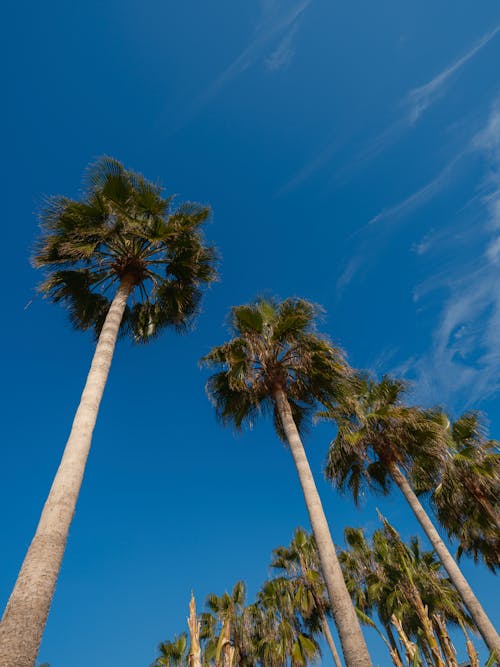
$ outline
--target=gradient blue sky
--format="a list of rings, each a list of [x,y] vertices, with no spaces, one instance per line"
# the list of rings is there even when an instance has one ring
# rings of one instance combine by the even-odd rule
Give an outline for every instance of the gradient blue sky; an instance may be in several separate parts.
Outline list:
[[[84,166],[101,154],[111,154],[183,198],[211,203],[214,218],[206,233],[220,250],[222,280],[207,294],[196,332],[185,338],[169,333],[147,347],[119,344],[98,422],[89,463],[40,657],[55,667],[147,667],[154,657],[157,642],[183,630],[192,588],[201,604],[209,592],[220,593],[241,577],[247,581],[251,598],[266,575],[271,549],[289,541],[295,526],[308,524],[291,458],[265,422],[238,438],[217,424],[204,392],[205,374],[198,369],[198,358],[227,336],[224,321],[228,308],[262,293],[304,296],[326,307],[325,329],[347,349],[352,364],[382,372],[397,372],[414,381],[415,400],[446,405],[455,415],[468,406],[488,411],[493,436],[499,435],[498,398],[500,367],[500,9],[497,0],[441,2],[294,0],[184,0],[117,0],[39,3],[18,1],[4,8],[3,62],[7,63],[2,110],[4,135],[4,274],[13,278],[4,292],[2,462],[0,468],[0,601],[4,605],[33,532],[63,447],[92,354],[92,338],[71,330],[63,311],[33,296],[38,277],[27,261],[37,231],[36,212],[45,194],[78,195]],[[347,524],[376,528],[378,506],[406,537],[418,530],[397,492],[390,500],[368,497],[359,512],[321,481],[321,468],[332,428],[321,424],[306,441],[336,542]],[[464,568],[489,614],[499,624],[498,579],[464,560]],[[388,657],[371,631],[366,631],[376,664],[388,665]]]

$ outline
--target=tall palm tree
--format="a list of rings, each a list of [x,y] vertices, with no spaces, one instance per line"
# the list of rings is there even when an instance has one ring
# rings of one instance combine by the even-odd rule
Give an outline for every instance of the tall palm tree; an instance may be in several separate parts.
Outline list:
[[[209,214],[208,208],[195,204],[185,204],[175,208],[171,198],[164,198],[160,187],[147,181],[143,176],[127,170],[116,160],[105,157],[92,166],[87,174],[85,197],[79,202],[60,195],[49,200],[41,215],[42,231],[33,262],[47,272],[40,289],[46,297],[65,306],[75,327],[83,330],[93,328],[97,339],[96,349],[66,447],[37,528],[0,624],[0,664],[4,667],[33,667],[48,614],[83,476],[92,435],[119,331],[127,332],[136,342],[147,342],[168,325],[184,332],[198,310],[202,286],[215,278],[213,249],[204,244],[200,229]]]
[[[423,481],[430,474],[440,469],[433,461],[440,460],[448,445],[447,424],[443,424],[443,417],[440,413],[402,404],[402,395],[406,387],[402,381],[385,377],[378,383],[366,377],[360,380],[357,399],[348,408],[344,406],[330,410],[330,415],[336,422],[339,432],[330,447],[325,474],[339,490],[350,489],[357,503],[363,481],[385,493],[389,492],[391,479],[400,489],[426,534],[463,601],[488,647],[500,659],[500,638],[498,634],[433,524],[411,485],[411,479],[404,471],[410,472],[418,480],[417,485],[431,484],[431,480]]]
[[[318,615],[322,631],[329,646],[336,667],[343,667],[329,626],[327,616],[332,612],[327,598],[325,582],[321,570],[318,553],[314,537],[302,528],[297,528],[289,547],[277,547],[273,552],[274,557],[270,566],[276,570],[281,571],[293,581],[295,589],[294,596],[295,602],[306,622]]]
[[[309,414],[321,405],[332,407],[336,400],[344,396],[351,376],[351,372],[340,351],[325,338],[317,334],[315,327],[317,309],[305,300],[292,298],[279,303],[271,300],[260,299],[250,304],[233,307],[231,317],[232,340],[213,349],[202,361],[218,370],[207,382],[207,390],[223,423],[232,422],[238,429],[265,410],[272,412],[278,435],[288,443],[298,474],[319,552],[321,564],[347,667],[365,667],[371,664],[367,648],[345,583],[318,492],[301,439],[300,432]]]
[[[458,556],[465,552],[473,556],[476,561],[481,558],[493,571],[500,566],[500,452],[496,441],[488,440],[478,414],[469,411],[451,424],[448,430],[450,437],[449,447],[439,473],[438,486],[434,489],[423,488],[432,491],[431,498],[439,521],[447,531],[449,536],[459,541]]]

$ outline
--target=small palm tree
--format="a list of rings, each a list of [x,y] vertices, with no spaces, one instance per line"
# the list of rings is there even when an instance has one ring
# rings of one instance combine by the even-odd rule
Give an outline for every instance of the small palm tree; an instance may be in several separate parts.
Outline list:
[[[448,447],[447,420],[441,413],[405,405],[401,399],[406,387],[404,382],[385,377],[378,383],[366,377],[360,379],[357,399],[351,402],[350,406],[331,409],[329,414],[336,422],[338,429],[337,436],[331,444],[327,460],[326,475],[339,490],[350,490],[357,503],[363,482],[388,494],[392,479],[400,489],[426,534],[463,601],[488,647],[500,657],[500,638],[498,634],[420,502],[410,482],[413,476],[418,487],[429,486],[434,482],[429,476],[436,475],[440,468],[440,463]],[[405,475],[405,469],[411,476]]]
[[[313,632],[308,631],[297,602],[297,595],[296,586],[288,579],[280,577],[266,582],[259,592],[256,607],[260,613],[259,621],[254,624],[254,641],[256,648],[256,654],[261,665],[272,667],[305,667],[315,661],[321,656],[320,649]]]
[[[195,204],[187,204],[174,208],[171,198],[163,198],[161,188],[109,158],[101,158],[88,172],[85,196],[81,202],[58,196],[49,200],[41,216],[43,230],[34,259],[35,265],[46,270],[46,279],[39,288],[46,297],[65,306],[75,327],[85,330],[92,327],[98,340],[90,369],[65,450],[37,528],[0,624],[0,664],[4,667],[33,667],[48,614],[83,476],[93,431],[119,331],[128,332],[134,341],[147,342],[168,325],[184,332],[198,310],[202,286],[214,280],[214,251],[203,243],[200,228],[209,215],[209,209]]]
[[[346,395],[352,374],[340,351],[325,338],[316,334],[315,321],[318,311],[313,305],[302,299],[288,299],[280,303],[271,300],[259,299],[253,303],[233,308],[231,318],[232,340],[212,350],[202,361],[218,370],[208,381],[207,390],[223,423],[232,422],[238,429],[264,411],[272,412],[278,435],[288,443],[299,477],[320,557],[321,564],[347,667],[365,667],[371,664],[370,659],[352,603],[347,590],[321,502],[300,436],[300,432],[308,415],[320,406],[332,407],[336,401]]]
[[[158,649],[160,654],[151,666],[152,667],[184,667],[187,665],[188,651],[188,643],[186,633],[182,633],[181,635],[174,637],[174,640],[170,640],[160,643]]]
[[[220,596],[211,593],[206,600],[206,606],[209,610],[201,615],[201,628],[200,637],[205,643],[204,649],[205,661],[209,663],[212,659],[217,667],[249,666],[253,664],[253,625],[251,621],[251,613],[245,605],[246,601],[246,588],[243,581],[238,581],[230,593],[226,592]]]
[[[314,537],[302,528],[296,528],[293,539],[288,547],[279,547],[272,552],[274,556],[271,567],[284,573],[294,585],[294,597],[295,603],[306,622],[315,620],[318,615],[321,630],[328,643],[336,667],[343,667],[328,623],[328,616],[331,612],[326,592],[326,588],[320,565],[318,553]]]

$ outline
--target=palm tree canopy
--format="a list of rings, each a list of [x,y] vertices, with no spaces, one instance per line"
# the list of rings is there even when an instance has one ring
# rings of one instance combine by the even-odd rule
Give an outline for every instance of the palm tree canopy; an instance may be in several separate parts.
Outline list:
[[[174,640],[170,640],[160,643],[158,649],[160,654],[151,666],[152,667],[183,667],[187,664],[188,646],[187,636],[185,632],[180,635],[175,637]]]
[[[476,561],[481,558],[493,571],[500,566],[500,459],[499,442],[488,439],[478,413],[468,412],[452,423],[449,429],[450,440],[447,455],[440,470],[439,484],[434,488],[423,488],[424,491],[433,491],[431,499],[440,522],[451,536],[459,540],[459,555],[465,552],[473,556]]]
[[[439,460],[445,450],[446,432],[443,414],[437,410],[425,410],[419,407],[405,405],[402,399],[407,387],[403,381],[384,376],[379,383],[367,376],[360,376],[356,385],[357,390],[349,403],[345,403],[322,415],[335,420],[338,428],[337,436],[330,445],[325,473],[339,490],[350,491],[357,504],[364,485],[387,494],[390,487],[390,465],[396,464],[401,466],[422,484],[424,479],[428,485],[437,468],[428,462]]]
[[[126,309],[121,330],[130,332],[134,341],[146,341],[160,332],[163,327],[171,325],[183,331],[197,312],[201,297],[201,288],[216,278],[214,249],[203,242],[200,225],[209,217],[209,209],[198,204],[186,203],[176,207],[172,197],[164,197],[160,186],[147,180],[141,175],[125,169],[115,158],[103,157],[90,167],[87,173],[83,198],[79,201],[62,196],[56,196],[48,199],[40,215],[42,231],[33,259],[35,266],[46,269],[46,277],[39,290],[47,297],[66,306],[74,327],[85,330],[91,328],[99,335],[117,285],[125,279],[132,283],[132,305]]]
[[[280,302],[268,299],[258,299],[252,303],[232,308],[229,326],[234,337],[228,342],[215,348],[202,359],[202,363],[220,370],[210,377],[207,384],[207,390],[223,423],[232,422],[239,430],[244,423],[251,423],[260,412],[270,411],[273,415],[277,432],[284,439],[283,429],[275,405],[274,394],[277,389],[285,391],[298,429],[304,426],[306,417],[314,411],[318,405],[331,406],[344,395],[352,373],[344,358],[342,351],[336,347],[325,337],[318,334],[315,325],[319,310],[316,306],[301,298],[290,298]]]
[[[273,550],[272,568],[282,573],[293,586],[295,604],[307,623],[313,627],[317,626],[318,614],[331,614],[330,607],[314,535],[299,527],[295,530],[293,538],[288,547],[282,546]]]
[[[417,592],[431,617],[438,612],[445,621],[455,624],[459,623],[472,624],[458,593],[448,578],[443,574],[441,565],[434,551],[422,551],[418,538],[412,537],[406,545],[392,526],[384,520],[383,528],[374,532],[370,544],[362,529],[346,528],[344,534],[348,548],[339,554],[348,587],[358,609],[369,618],[376,612],[383,624],[387,627],[393,614],[400,619],[407,634],[416,639],[420,628],[420,620],[415,611],[414,592]]]
[[[316,661],[321,655],[320,647],[313,634],[313,629],[307,625],[297,602],[296,588],[291,580],[281,577],[267,581],[258,593],[256,607],[259,613],[259,620],[255,626],[255,637],[256,653],[261,665],[268,665],[272,667],[285,667],[289,664],[293,667],[305,667],[312,662]],[[319,633],[319,627],[314,629]]]
[[[234,586],[231,592],[226,592],[219,596],[215,594],[209,594],[205,603],[208,610],[201,615],[201,626],[200,637],[204,644],[204,659],[208,663],[212,660],[218,660],[221,647],[227,633],[227,638],[234,649],[234,664],[247,666],[254,664],[253,653],[254,646],[253,637],[253,625],[252,618],[254,611],[251,605],[246,607],[246,587],[243,581],[238,581]]]

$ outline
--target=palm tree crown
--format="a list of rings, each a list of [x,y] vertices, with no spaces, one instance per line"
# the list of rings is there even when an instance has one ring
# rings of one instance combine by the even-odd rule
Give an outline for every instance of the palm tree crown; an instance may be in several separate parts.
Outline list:
[[[41,213],[42,235],[36,247],[34,265],[47,269],[47,276],[40,289],[51,300],[62,303],[68,308],[72,323],[82,329],[92,328],[99,335],[117,285],[124,281],[128,282],[132,291],[132,305],[126,307],[121,330],[128,329],[135,341],[147,341],[168,324],[183,330],[197,310],[201,295],[200,286],[215,279],[214,250],[203,243],[200,227],[209,215],[209,208],[195,204],[184,204],[176,208],[171,197],[163,197],[161,187],[148,181],[141,175],[127,170],[115,159],[103,157],[88,169],[83,200],[78,201],[62,196],[50,197]]]
[[[389,492],[391,477],[391,465],[401,466],[420,482],[430,484],[430,476],[436,473],[436,466],[429,464],[443,456],[446,430],[443,426],[443,415],[435,410],[425,410],[419,407],[404,405],[402,398],[407,386],[403,381],[385,376],[378,383],[367,376],[360,376],[353,400],[331,410],[328,416],[336,421],[338,432],[329,450],[325,473],[340,491],[348,488],[357,504],[364,484],[385,494]]]
[[[245,422],[250,422],[259,412],[272,411],[277,432],[283,438],[283,428],[275,405],[274,394],[278,387],[286,393],[295,422],[299,429],[304,425],[305,419],[319,403],[330,407],[341,394],[351,373],[341,351],[316,333],[314,323],[319,308],[304,300],[297,298],[289,298],[280,303],[266,299],[258,299],[253,303],[232,308],[230,323],[234,338],[228,342],[215,348],[201,360],[207,365],[223,368],[209,379],[207,389],[214,402],[217,412],[223,423],[233,422],[239,430]]]
[[[458,555],[464,552],[473,556],[476,561],[481,557],[493,571],[500,566],[500,454],[497,442],[487,438],[478,413],[471,412],[463,415],[449,426],[450,440],[446,458],[440,471],[439,483],[432,494],[431,498],[440,522],[446,529],[450,537],[455,537],[459,542]]]

